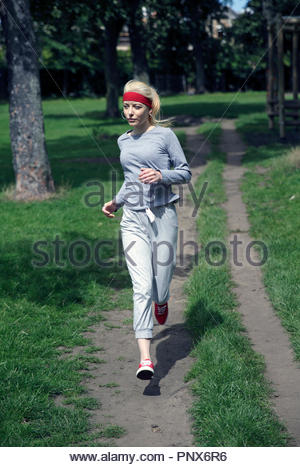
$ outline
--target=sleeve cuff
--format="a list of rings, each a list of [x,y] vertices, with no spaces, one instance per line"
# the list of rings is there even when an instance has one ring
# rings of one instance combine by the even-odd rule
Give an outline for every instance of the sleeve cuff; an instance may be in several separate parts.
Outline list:
[[[170,183],[168,179],[167,174],[169,170],[167,169],[159,169],[158,171],[161,173],[162,177],[162,178],[159,182],[167,184],[171,184]]]
[[[118,203],[116,199],[117,198],[113,198],[113,202],[114,201],[116,205],[116,209],[115,212],[119,210],[117,209],[120,209],[121,206],[122,208],[123,204],[122,203]]]

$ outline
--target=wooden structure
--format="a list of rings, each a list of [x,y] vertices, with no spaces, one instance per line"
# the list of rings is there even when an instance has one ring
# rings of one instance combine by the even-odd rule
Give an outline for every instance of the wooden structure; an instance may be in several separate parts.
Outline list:
[[[298,57],[299,36],[300,28],[300,17],[284,16],[282,17],[276,17],[273,21],[268,23],[268,70],[267,93],[267,112],[269,120],[269,129],[274,128],[274,118],[279,116],[279,128],[280,138],[285,138],[286,132],[286,126],[300,127],[300,102],[298,99],[299,75],[298,70],[299,66]],[[285,92],[284,59],[284,43],[285,33],[292,33],[292,99],[286,99]]]

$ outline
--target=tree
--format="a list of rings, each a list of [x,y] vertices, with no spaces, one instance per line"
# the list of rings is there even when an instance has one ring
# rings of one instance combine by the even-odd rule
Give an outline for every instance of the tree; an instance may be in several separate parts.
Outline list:
[[[124,5],[128,14],[127,17],[127,23],[129,31],[133,65],[134,73],[134,79],[137,79],[147,83],[149,83],[149,73],[145,50],[147,41],[145,40],[146,32],[143,22],[143,15],[141,5],[141,0],[124,0]]]
[[[45,144],[44,124],[41,101],[38,61],[36,53],[36,42],[28,0],[8,0],[4,2],[0,0],[0,13],[5,37],[6,49],[6,57],[8,69],[8,83],[11,145],[13,157],[13,164],[16,180],[15,199],[22,200],[43,199],[49,197],[55,190]]]
[[[300,14],[300,8],[299,1],[295,0],[268,0],[262,2],[265,3],[265,7],[269,8],[274,14],[278,13],[282,15],[290,16],[296,16]],[[253,0],[249,0],[247,7],[252,7],[252,4]]]
[[[224,33],[223,43],[217,66],[218,72],[225,74],[230,70],[234,81],[241,85],[246,83],[245,88],[249,83],[256,88],[261,89],[265,89],[266,84],[265,75],[267,68],[268,53],[267,24],[276,23],[276,17],[283,15],[299,15],[300,8],[296,0],[249,0],[243,12],[234,22],[233,27]]]
[[[202,12],[200,7],[199,2],[191,1],[193,2],[186,2],[186,6],[185,10],[186,14],[190,20],[190,31],[191,43],[192,43],[194,52],[196,69],[196,93],[203,93],[206,91],[205,84],[205,75],[203,57],[203,52],[202,45],[207,35],[205,29],[205,24],[202,17]]]
[[[146,33],[145,40],[147,45],[146,50],[147,57],[152,76],[154,72],[157,80],[157,86],[167,92],[173,93],[182,83],[179,84],[179,78],[190,73],[193,67],[191,52],[187,49],[190,42],[188,29],[186,25],[186,18],[183,18],[179,7],[179,1],[175,0],[149,0],[144,2],[147,20],[145,29]]]
[[[246,90],[249,84],[260,89],[265,89],[265,74],[267,58],[267,31],[265,21],[263,15],[263,6],[261,0],[251,0],[248,4],[246,9],[236,18],[231,28],[224,28],[221,45],[216,67],[218,77],[227,77],[227,82],[230,81],[234,88],[239,88],[243,85]]]
[[[207,23],[209,19],[218,18],[223,11],[222,7],[221,0],[177,0],[149,0],[145,2],[149,21],[148,36],[149,54],[151,58],[151,66],[158,70],[168,70],[173,74],[175,69],[177,74],[182,74],[193,73],[192,66],[195,71],[195,82],[196,92],[201,93],[205,92],[208,80],[206,77],[207,48],[211,41],[207,31]],[[191,44],[194,51],[189,51]]]
[[[119,103],[119,85],[117,59],[117,48],[118,38],[125,21],[125,13],[122,1],[112,0],[104,0],[99,4],[95,3],[95,11],[98,16],[97,19],[97,23],[100,29],[103,29],[104,35],[104,58],[105,70],[106,92],[106,116],[111,117],[116,117],[120,116]]]
[[[119,95],[119,86],[117,60],[117,44],[120,32],[125,21],[113,15],[109,15],[109,17],[103,21],[105,28],[104,32],[105,40],[104,56],[106,87],[106,116],[111,117],[118,117],[120,114],[118,101]]]
[[[124,24],[126,16],[122,0],[104,0],[97,2],[90,0],[83,2],[79,0],[50,0],[46,3],[41,0],[33,0],[34,16],[38,23],[41,42],[44,47],[43,51],[47,53],[47,61],[51,61],[55,65],[55,69],[64,69],[66,76],[68,71],[76,72],[80,70],[83,75],[87,70],[91,76],[104,69],[106,89],[106,116],[111,117],[121,116],[118,105],[119,91],[119,81],[118,58],[116,48],[120,32]],[[67,80],[65,80],[65,91],[67,88]]]

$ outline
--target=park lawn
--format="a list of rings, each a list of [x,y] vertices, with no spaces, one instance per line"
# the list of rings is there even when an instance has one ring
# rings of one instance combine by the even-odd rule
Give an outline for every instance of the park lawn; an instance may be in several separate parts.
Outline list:
[[[300,214],[300,151],[299,136],[290,130],[288,132],[288,142],[284,144],[278,141],[278,128],[271,132],[268,128],[266,115],[253,114],[253,115],[240,117],[237,122],[237,127],[246,141],[249,145],[243,164],[247,169],[241,188],[243,193],[243,199],[246,205],[251,228],[250,233],[253,238],[260,239],[266,244],[268,251],[268,257],[266,263],[262,267],[264,284],[272,304],[288,333],[296,358],[300,361]]]
[[[104,165],[62,161],[67,158],[90,157],[112,158],[120,155],[115,138],[129,127],[120,119],[104,119],[104,99],[60,99],[43,101],[47,146],[53,175],[58,192],[56,196],[41,203],[16,203],[7,199],[14,181],[9,144],[7,105],[3,104],[0,109],[0,128],[5,136],[0,143],[1,179],[0,208],[2,217],[0,307],[1,317],[1,377],[0,390],[2,421],[0,432],[3,446],[38,446],[113,445],[112,436],[121,436],[124,431],[121,426],[91,427],[88,420],[89,412],[102,402],[85,397],[84,379],[89,377],[89,364],[105,365],[105,347],[95,348],[82,335],[83,331],[101,320],[109,320],[109,310],[132,308],[132,289],[125,262],[120,266],[119,230],[120,210],[112,220],[101,215],[101,186],[104,191],[104,202],[112,198],[113,190],[111,175],[113,170],[117,176],[117,190],[122,184],[121,164],[112,162]],[[250,406],[248,398],[241,406],[231,407],[228,412],[228,429],[220,438],[217,418],[204,435],[199,431],[198,442],[218,445],[285,445],[285,438],[279,425],[269,410],[262,375],[262,361],[246,350],[247,344],[240,335],[240,326],[234,313],[222,315],[224,302],[231,309],[235,304],[231,296],[219,295],[216,300],[214,317],[223,316],[227,335],[231,326],[234,337],[229,341],[237,344],[231,362],[241,362],[247,365],[251,397],[255,394],[254,405]],[[261,113],[265,105],[265,93],[244,93],[237,97],[233,94],[194,96],[175,96],[163,98],[164,117],[178,113],[219,118],[229,108],[225,116],[240,117],[256,112]],[[201,293],[207,294],[206,282],[218,285],[220,294],[224,294],[229,275],[219,268],[220,277],[210,276],[214,272],[200,267],[197,274],[208,274],[202,280],[200,276],[190,284],[204,285]],[[85,248],[79,251],[78,261],[85,258],[86,250],[91,252],[91,259],[81,266],[74,266],[74,244],[76,240],[85,242]],[[108,242],[101,247],[101,259],[116,258],[112,268],[101,267],[96,261],[95,248],[99,240]],[[192,319],[205,321],[203,329],[215,322],[205,313],[199,317],[198,306],[190,305],[187,313]],[[239,437],[234,424],[236,411],[245,412],[245,429]],[[207,372],[206,392],[216,376],[211,371],[211,361],[207,359],[199,369]],[[212,215],[211,205],[203,228],[213,231],[219,215]],[[54,239],[64,240],[60,261],[65,261],[63,266],[57,264]],[[214,400],[217,391],[211,390],[211,408],[218,403],[225,408],[229,398]],[[219,354],[223,355],[224,328],[220,327],[221,337],[213,336],[212,341],[218,341]],[[35,254],[33,247],[37,241],[44,241],[44,256]],[[232,385],[243,394],[245,374]],[[71,358],[66,358],[75,346],[81,346],[82,352]],[[34,268],[30,261],[46,259],[48,264]],[[56,396],[64,396],[65,407],[54,405]],[[221,165],[212,166],[212,171],[219,174]],[[221,194],[218,179],[214,192]],[[220,233],[224,221],[220,213]],[[219,154],[217,164],[225,162]],[[184,136],[181,132],[179,139],[184,144]],[[230,377],[227,392],[231,392]],[[219,326],[211,326],[218,333]],[[259,427],[256,416],[262,420]],[[196,376],[194,367],[190,374]],[[216,372],[220,364],[217,360]]]
[[[228,236],[225,211],[220,205],[226,200],[222,176],[226,155],[216,150],[221,127],[212,122],[200,127],[200,132],[207,136],[214,130],[212,141],[212,151],[208,158],[206,169],[196,182],[195,191],[199,193],[204,183],[208,182],[206,193],[201,202],[197,223],[197,227],[200,249],[198,260],[185,286],[188,302],[185,312],[186,324],[193,338],[194,346],[191,355],[196,359],[185,380],[191,382],[194,401],[190,411],[193,418],[193,433],[196,446],[286,446],[288,436],[284,426],[280,422],[272,409],[270,401],[271,389],[264,377],[264,361],[261,355],[253,351],[242,322],[240,314],[236,311],[237,303],[232,290],[233,285],[228,260],[222,265],[214,266],[208,263],[217,263],[223,258],[219,247],[209,247],[209,242],[218,241],[230,248],[226,240]],[[206,247],[209,261],[206,257]]]

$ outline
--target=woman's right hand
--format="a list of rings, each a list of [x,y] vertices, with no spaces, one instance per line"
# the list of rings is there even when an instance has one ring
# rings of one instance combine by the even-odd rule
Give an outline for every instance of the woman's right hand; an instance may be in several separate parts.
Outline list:
[[[110,201],[105,203],[103,207],[102,208],[102,212],[108,217],[115,217],[114,213],[113,215],[112,213],[117,209],[116,204],[113,200]]]

